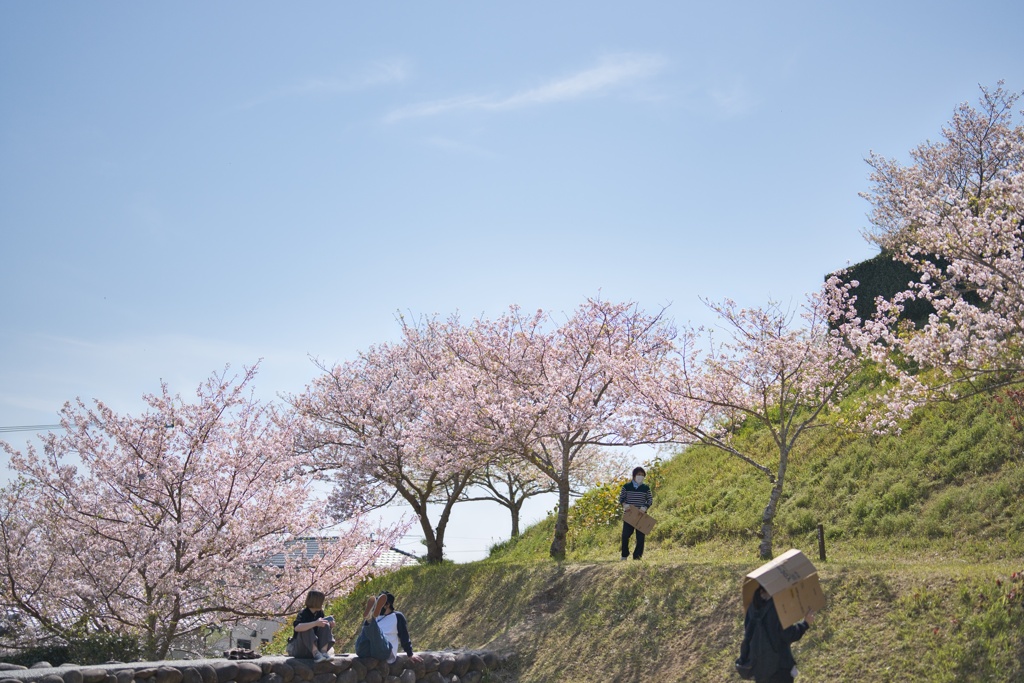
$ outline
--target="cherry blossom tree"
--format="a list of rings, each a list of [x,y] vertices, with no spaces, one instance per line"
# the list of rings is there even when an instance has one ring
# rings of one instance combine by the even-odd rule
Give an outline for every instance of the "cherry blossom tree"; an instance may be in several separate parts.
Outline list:
[[[425,342],[418,345],[404,343],[376,345],[352,361],[328,368],[320,363],[321,374],[302,395],[292,399],[293,405],[308,421],[301,440],[321,471],[331,472],[340,488],[332,496],[335,507],[346,504],[348,481],[376,482],[393,491],[414,509],[425,538],[428,562],[437,563],[443,561],[444,536],[453,508],[483,463],[484,451],[466,440],[451,438],[451,428],[444,419],[444,402],[452,396],[443,369],[443,354],[437,346],[428,353]],[[436,523],[431,521],[428,506],[434,503],[442,507]]]
[[[558,492],[557,484],[528,461],[503,453],[498,453],[493,461],[478,471],[463,495],[464,501],[488,501],[497,503],[509,510],[511,518],[511,538],[520,536],[520,519],[522,507],[526,500],[535,496]],[[570,496],[578,496],[599,483],[621,476],[629,468],[619,453],[609,449],[592,448],[578,455],[573,469]]]
[[[592,465],[588,461],[596,447],[630,446],[658,442],[661,437],[637,409],[631,384],[623,379],[624,367],[630,358],[649,358],[664,351],[672,331],[659,315],[647,315],[632,303],[617,304],[591,299],[579,307],[565,322],[552,329],[553,317],[541,310],[531,315],[514,306],[496,321],[476,320],[461,337],[450,335],[456,354],[468,369],[465,383],[474,389],[460,393],[459,422],[495,450],[533,466],[553,483],[558,493],[558,507],[550,555],[557,560],[565,558],[570,496],[579,477]]]
[[[497,458],[490,464],[478,471],[462,495],[462,500],[466,502],[476,502],[485,501],[497,503],[509,511],[511,519],[511,529],[510,536],[514,538],[520,535],[520,520],[522,507],[527,499],[540,495],[557,492],[557,488],[554,482],[540,474],[536,469],[524,461],[506,456]]]
[[[61,412],[62,433],[47,434],[41,452],[29,445],[24,453],[3,442],[17,478],[0,493],[0,574],[5,602],[61,638],[82,629],[138,634],[145,657],[162,659],[175,639],[199,633],[213,624],[294,613],[311,587],[334,594],[348,590],[367,574],[380,551],[387,548],[401,529],[376,529],[357,518],[340,527],[324,529],[322,505],[293,453],[293,422],[272,405],[255,400],[248,389],[257,369],[249,368],[239,378],[213,374],[188,402],[162,382],[160,393],[145,396],[146,411],[136,416],[119,414],[101,401],[66,403]],[[317,553],[298,552],[296,542],[311,537],[319,539]]]
[[[873,153],[868,161],[872,169],[873,191],[864,195],[873,205],[872,228],[865,236],[919,272],[919,283],[909,283],[907,290],[886,304],[898,312],[908,300],[924,299],[936,309],[920,332],[895,326],[884,344],[896,361],[887,367],[933,369],[932,377],[897,371],[899,395],[891,399],[908,404],[930,398],[948,399],[983,390],[1024,381],[1024,126],[1014,122],[1014,108],[1020,95],[1004,92],[1002,81],[994,91],[982,87],[979,107],[960,104],[938,142],[926,142],[911,151],[909,166]]]
[[[677,442],[706,444],[721,449],[763,473],[773,485],[761,517],[759,554],[764,560],[772,557],[774,521],[786,480],[789,458],[802,434],[820,424],[824,414],[837,407],[868,356],[861,353],[874,339],[856,316],[850,291],[857,283],[844,283],[832,276],[820,293],[810,296],[799,317],[774,302],[762,308],[740,309],[733,301],[705,302],[718,316],[728,338],[718,343],[712,330],[688,327],[679,332],[668,364],[634,363],[634,387],[652,416],[664,422]],[[738,426],[746,420],[763,425],[773,438],[775,455],[766,463],[761,455],[742,450],[733,437]]]

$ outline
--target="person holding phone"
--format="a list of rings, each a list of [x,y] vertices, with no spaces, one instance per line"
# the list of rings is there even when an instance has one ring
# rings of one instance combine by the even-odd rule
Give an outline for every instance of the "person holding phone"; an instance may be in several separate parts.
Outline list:
[[[332,629],[334,622],[333,616],[325,616],[323,610],[326,596],[323,592],[311,590],[306,597],[305,608],[298,614],[293,623],[293,636],[288,640],[287,653],[293,657],[311,658],[316,662],[332,658],[334,639]]]

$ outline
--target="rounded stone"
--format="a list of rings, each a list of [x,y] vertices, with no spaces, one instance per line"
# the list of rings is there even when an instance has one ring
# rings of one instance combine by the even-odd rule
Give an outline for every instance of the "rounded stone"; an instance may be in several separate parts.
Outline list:
[[[382,672],[386,675],[398,676],[403,671],[410,666],[411,661],[408,656],[403,654],[398,656],[395,661],[388,666],[382,667]]]
[[[350,671],[354,672],[356,681],[361,681],[366,677],[367,669],[361,658],[354,658],[350,660]]]
[[[465,676],[461,677],[462,683],[479,683],[482,681],[483,675],[482,671],[473,670],[468,672]]]
[[[399,676],[400,683],[416,683],[417,678],[416,673],[413,669],[408,669]]]
[[[469,655],[461,652],[456,658],[455,667],[455,672],[463,676],[470,668],[470,663],[471,659]]]
[[[224,683],[235,680],[235,676],[238,671],[238,664],[229,660],[230,661],[216,662],[211,665],[215,670],[217,678],[217,683]]]
[[[302,661],[293,659],[289,661],[294,674],[294,677],[302,681],[312,681],[314,674],[313,670],[309,665]]]
[[[356,661],[363,665],[367,672],[378,668],[378,666],[382,661],[372,657],[357,657]]]
[[[83,672],[77,669],[70,669],[62,672],[60,675],[64,683],[83,683],[84,677]],[[94,676],[88,683],[98,683],[98,680]],[[104,673],[104,679],[105,677],[105,671]]]
[[[290,683],[295,676],[294,670],[283,661],[275,661],[271,663],[271,672],[279,677],[285,683]]]
[[[155,679],[155,683],[182,683],[183,675],[182,671],[176,668],[168,666],[161,666],[157,668]]]
[[[106,669],[95,667],[90,667],[86,668],[80,669],[80,674],[84,683],[101,683],[105,681],[107,677],[107,673]],[[67,681],[66,676],[64,681]]]
[[[365,679],[366,683],[383,683],[383,677],[379,670],[373,670],[368,672]]]
[[[233,678],[237,683],[254,683],[260,679],[263,674],[262,667],[257,663],[249,661],[240,661],[236,663],[237,670]],[[156,683],[163,683],[160,680]]]
[[[116,672],[117,683],[132,683],[134,680],[134,671],[129,669],[123,669]]]
[[[452,672],[455,666],[456,661],[454,656],[449,653],[444,653],[439,656],[438,661],[437,671],[445,676],[449,676]]]
[[[203,683],[217,683],[217,673],[213,666],[208,664],[204,664],[196,667],[196,668],[203,680]]]
[[[360,679],[357,676],[355,671],[351,668],[344,672],[337,677],[337,683],[358,683]]]

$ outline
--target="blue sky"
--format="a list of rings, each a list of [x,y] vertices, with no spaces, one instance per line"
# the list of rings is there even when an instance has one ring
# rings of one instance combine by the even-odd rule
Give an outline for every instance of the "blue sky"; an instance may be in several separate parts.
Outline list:
[[[568,312],[589,296],[632,301],[682,322],[709,320],[699,296],[757,305],[773,299],[798,302],[831,271],[876,253],[863,239],[869,151],[898,157],[938,132],[959,101],[976,101],[979,84],[1024,90],[1023,5],[1019,2],[697,3],[527,2],[514,3],[16,2],[0,2],[0,215],[4,312],[0,335],[0,427],[53,423],[64,400],[98,397],[129,413],[163,378],[186,394],[213,370],[264,360],[256,389],[266,398],[301,390],[315,375],[310,355],[334,362],[397,335],[396,313],[497,315],[510,304]],[[469,560],[508,531],[502,511],[475,505],[458,522],[453,557]],[[22,444],[31,432],[5,436]],[[539,501],[535,518],[552,506]]]

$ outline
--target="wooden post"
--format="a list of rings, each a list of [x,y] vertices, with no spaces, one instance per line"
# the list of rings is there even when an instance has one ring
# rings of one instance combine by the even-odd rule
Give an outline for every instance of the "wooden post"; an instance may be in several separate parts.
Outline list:
[[[817,533],[818,541],[819,557],[822,562],[826,561],[826,553],[825,546],[824,531],[823,524],[819,523],[817,526]]]

